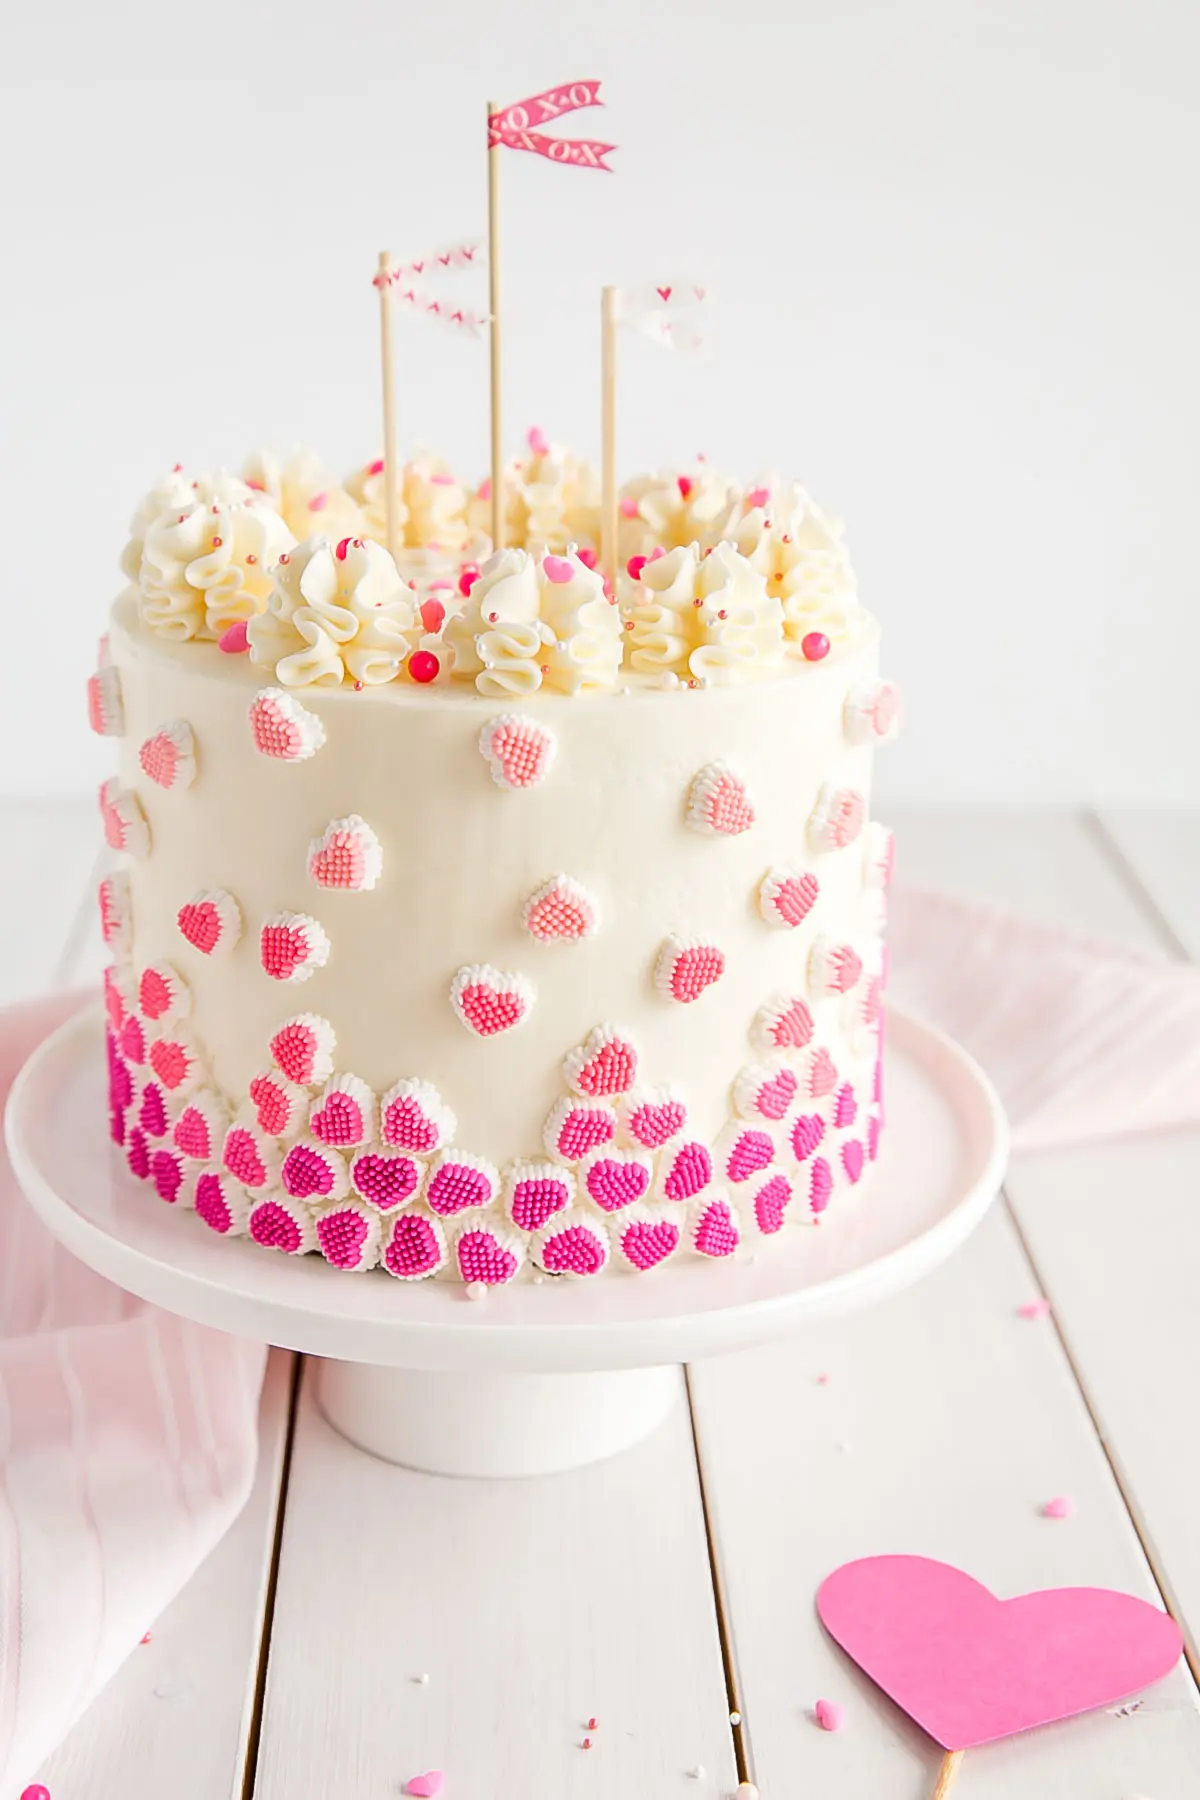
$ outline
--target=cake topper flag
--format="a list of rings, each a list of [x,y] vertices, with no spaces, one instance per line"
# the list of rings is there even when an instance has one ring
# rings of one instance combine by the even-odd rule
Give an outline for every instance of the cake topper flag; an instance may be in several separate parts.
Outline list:
[[[502,108],[489,101],[487,112],[489,317],[490,327],[490,438],[492,541],[495,549],[505,546],[505,503],[502,442],[501,319],[501,271],[499,237],[499,152],[505,148],[528,151],[561,165],[610,171],[606,158],[617,146],[607,142],[553,137],[536,128],[576,111],[600,105],[598,80],[583,80],[555,87]]]
[[[400,547],[397,496],[398,466],[396,444],[393,302],[476,338],[487,316],[443,298],[426,284],[431,280],[479,266],[483,259],[480,242],[467,239],[403,263],[393,263],[389,252],[381,252],[373,282],[380,300],[381,370],[383,405],[384,467],[387,549],[397,562]]]
[[[817,1594],[817,1611],[826,1630],[859,1667],[945,1751],[933,1800],[946,1800],[966,1750],[1123,1700],[1166,1675],[1177,1663],[1182,1649],[1181,1631],[1170,1616],[1141,1598],[1107,1589],[1071,1588],[1031,1592],[1003,1602],[962,1570],[918,1556],[877,1556],[845,1564],[826,1577]]]
[[[604,576],[615,592],[618,552],[618,498],[615,441],[616,417],[616,333],[618,324],[627,325],[667,349],[690,355],[706,355],[712,343],[703,326],[703,312],[708,290],[694,281],[677,279],[630,288],[603,288],[601,313],[602,459],[601,564]]]

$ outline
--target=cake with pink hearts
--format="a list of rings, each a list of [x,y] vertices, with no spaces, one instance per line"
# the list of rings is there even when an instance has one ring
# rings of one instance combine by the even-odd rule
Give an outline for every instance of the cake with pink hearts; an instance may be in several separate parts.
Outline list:
[[[773,480],[745,489],[706,467],[634,479],[621,492],[618,578],[598,572],[598,485],[587,466],[531,433],[529,453],[507,473],[507,547],[490,552],[488,492],[468,489],[434,457],[416,457],[396,480],[397,556],[385,549],[385,470],[376,462],[338,483],[311,456],[251,458],[241,476],[171,471],[138,508],[89,700],[92,726],[118,740],[119,772],[100,791],[104,832],[116,856],[101,884],[112,1154],[190,1229],[323,1258],[336,1270],[460,1282],[474,1296],[515,1281],[646,1277],[661,1268],[735,1262],[847,1207],[881,1151],[886,897],[893,841],[868,811],[873,751],[899,728],[899,694],[878,672],[878,626],[859,602],[840,527],[796,485]]]

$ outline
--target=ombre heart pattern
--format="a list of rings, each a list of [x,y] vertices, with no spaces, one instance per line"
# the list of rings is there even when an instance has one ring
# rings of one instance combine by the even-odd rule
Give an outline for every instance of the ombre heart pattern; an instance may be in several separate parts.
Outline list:
[[[581,1163],[579,1173],[582,1188],[588,1199],[605,1215],[620,1211],[643,1200],[649,1192],[652,1179],[652,1166],[647,1156],[602,1147],[590,1153]]]
[[[455,1115],[443,1102],[438,1092],[431,1084],[415,1078],[404,1078],[396,1083],[383,1096],[381,1103],[381,1135],[384,1143],[422,1155],[430,1154],[454,1141],[457,1130]]]
[[[281,911],[265,919],[260,931],[260,960],[262,968],[274,980],[298,983],[307,980],[328,962],[331,947],[329,938],[318,921],[309,915]]]
[[[419,1212],[403,1213],[387,1223],[381,1248],[381,1265],[391,1275],[400,1280],[421,1280],[433,1275],[448,1263],[449,1252],[444,1232],[437,1220]]]
[[[327,1079],[333,1070],[333,1054],[336,1038],[333,1026],[327,1019],[311,1013],[304,1013],[287,1020],[270,1040],[270,1053],[277,1066],[289,1080],[301,1086],[312,1086]]]
[[[798,873],[774,866],[765,876],[759,890],[760,912],[766,923],[778,929],[795,929],[807,918],[818,898],[819,886],[816,876],[810,872]]]
[[[416,1198],[419,1194],[424,1176],[423,1166],[407,1153],[374,1150],[354,1156],[349,1171],[351,1184],[360,1197],[383,1213],[389,1212]]]
[[[349,1183],[345,1161],[337,1151],[316,1141],[300,1140],[287,1150],[280,1169],[280,1182],[285,1192],[294,1199],[312,1202],[342,1199],[348,1193]]]
[[[638,1060],[636,1048],[619,1030],[609,1025],[601,1025],[592,1031],[583,1045],[568,1054],[564,1061],[563,1070],[566,1083],[575,1093],[590,1097],[603,1097],[625,1094],[633,1085],[637,1074]]]
[[[712,1160],[708,1147],[697,1141],[688,1141],[672,1153],[668,1152],[662,1175],[662,1192],[667,1201],[682,1202],[692,1198],[704,1189],[712,1179]]]
[[[838,1080],[837,1069],[827,1048],[818,1045],[809,1051],[806,1074],[805,1089],[810,1098],[824,1098],[834,1091]]]
[[[464,966],[457,973],[451,986],[450,997],[455,1013],[466,1028],[481,1037],[490,1037],[512,1029],[526,1018],[534,1003],[534,990],[531,983],[521,974],[502,972],[486,964]]]
[[[695,1251],[702,1256],[715,1259],[730,1256],[738,1247],[740,1236],[734,1216],[728,1202],[722,1199],[709,1199],[698,1204],[689,1222],[690,1240]]]
[[[594,898],[580,883],[565,875],[558,875],[538,889],[526,903],[523,912],[524,929],[533,937],[542,942],[582,940],[595,934],[599,923],[599,908]]]
[[[621,1117],[624,1133],[633,1143],[646,1150],[658,1150],[684,1131],[687,1120],[687,1107],[681,1096],[669,1087],[635,1090],[621,1100]]]
[[[565,1211],[574,1197],[574,1182],[566,1170],[558,1164],[522,1162],[515,1165],[506,1172],[504,1186],[506,1211],[513,1224],[526,1232],[540,1231],[552,1217]]]
[[[173,1093],[186,1093],[200,1081],[201,1067],[198,1056],[190,1043],[178,1036],[156,1040],[149,1045],[148,1058],[151,1067],[164,1088]]]
[[[614,1232],[620,1253],[632,1268],[639,1272],[646,1272],[661,1264],[675,1252],[680,1242],[680,1226],[676,1220],[656,1214],[649,1207],[637,1206],[619,1215],[610,1229]]]
[[[320,887],[352,891],[369,891],[377,885],[382,873],[382,851],[379,840],[372,828],[357,814],[331,821],[321,836],[310,844],[308,856],[308,872],[311,879]]]
[[[786,1176],[777,1173],[770,1175],[753,1190],[751,1204],[754,1220],[760,1233],[769,1236],[778,1233],[785,1223],[786,1210],[793,1197],[793,1186]]]
[[[311,1108],[308,1126],[313,1136],[321,1142],[336,1147],[347,1148],[360,1146],[374,1134],[375,1100],[373,1092],[362,1079],[350,1073],[331,1079]]]
[[[291,694],[277,687],[267,687],[255,696],[248,711],[255,748],[263,755],[288,763],[309,759],[327,741],[323,722]]]
[[[759,1118],[774,1122],[784,1119],[798,1092],[799,1082],[793,1070],[785,1066],[776,1067],[751,1065],[741,1071],[734,1084],[733,1095],[735,1108],[741,1116],[752,1119]]]
[[[241,913],[235,898],[227,890],[220,889],[199,893],[181,907],[177,915],[178,928],[186,941],[203,955],[226,954],[233,948],[241,934]]]
[[[688,825],[699,832],[715,835],[741,835],[755,824],[755,813],[748,796],[745,782],[739,773],[723,761],[714,761],[703,768],[694,778],[689,790],[686,816]]]
[[[165,790],[184,790],[194,782],[196,771],[194,735],[190,724],[181,719],[163,726],[141,744],[138,753],[140,765],[147,778]]]
[[[535,786],[545,779],[553,762],[557,746],[554,735],[531,718],[516,714],[503,714],[485,724],[479,736],[480,751],[488,762],[494,780],[499,786],[514,790],[525,790]]]
[[[609,1261],[609,1249],[607,1237],[602,1226],[577,1219],[566,1221],[554,1221],[539,1233],[533,1245],[533,1256],[536,1264],[550,1274],[570,1277],[585,1278],[600,1273]]]
[[[443,1218],[452,1217],[462,1212],[490,1205],[500,1192],[500,1177],[495,1165],[484,1158],[457,1151],[440,1151],[430,1165],[425,1192],[425,1200],[432,1212]]]
[[[603,1100],[587,1101],[563,1098],[554,1104],[548,1117],[544,1129],[544,1142],[552,1157],[568,1163],[576,1162],[601,1145],[610,1143],[616,1138],[617,1116],[612,1106]]]
[[[757,1012],[752,1029],[752,1037],[757,1046],[766,1052],[786,1052],[801,1049],[807,1045],[812,1038],[814,1027],[812,1014],[805,1000],[798,996],[779,995],[770,1000]]]
[[[824,1139],[825,1133],[825,1123],[819,1114],[802,1114],[793,1123],[789,1137],[792,1153],[798,1162],[803,1162],[814,1152]]]
[[[696,938],[684,938],[672,933],[661,946],[655,965],[654,979],[657,989],[666,998],[686,1005],[695,1001],[724,973],[725,959],[723,952],[716,946]]]
[[[461,1278],[467,1285],[478,1283],[488,1286],[504,1285],[514,1279],[524,1260],[524,1247],[515,1233],[495,1227],[471,1224],[461,1229],[455,1240],[454,1252]]]
[[[251,1079],[248,1092],[250,1100],[255,1109],[258,1126],[266,1135],[277,1138],[292,1137],[302,1128],[309,1102],[304,1090],[277,1070],[261,1071]]]
[[[861,833],[866,817],[866,807],[864,797],[855,790],[826,784],[820,791],[808,821],[807,832],[810,847],[816,852],[829,852],[848,847]]]

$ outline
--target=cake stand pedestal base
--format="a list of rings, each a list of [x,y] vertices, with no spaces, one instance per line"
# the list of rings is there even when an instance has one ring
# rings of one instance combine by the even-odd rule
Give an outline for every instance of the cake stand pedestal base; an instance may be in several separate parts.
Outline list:
[[[454,1476],[527,1477],[568,1470],[609,1457],[640,1442],[662,1423],[683,1391],[680,1366],[570,1374],[418,1372],[324,1359],[317,1365],[317,1401],[327,1421],[347,1439],[379,1458],[417,1470]]]
[[[346,1437],[378,1457],[426,1471],[477,1476],[546,1474],[605,1458],[639,1441],[665,1418],[681,1389],[681,1363],[760,1345],[811,1322],[885,1299],[939,1265],[973,1230],[1000,1188],[1008,1135],[997,1097],[971,1058],[941,1034],[893,1009],[886,1058],[887,1127],[880,1161],[815,1224],[798,1197],[779,1236],[746,1242],[735,1257],[716,1264],[681,1256],[646,1276],[519,1282],[475,1302],[456,1281],[398,1282],[381,1273],[338,1273],[317,1256],[289,1257],[220,1236],[134,1179],[107,1140],[103,1030],[98,1011],[76,1015],[37,1048],[11,1090],[4,1126],[18,1182],[49,1229],[85,1264],[149,1302],[222,1331],[318,1356],[318,1395],[324,1415]]]

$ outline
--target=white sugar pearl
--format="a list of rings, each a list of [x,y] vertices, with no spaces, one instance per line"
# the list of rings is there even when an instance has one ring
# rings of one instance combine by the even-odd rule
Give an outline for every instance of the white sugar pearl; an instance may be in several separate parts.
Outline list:
[[[755,1784],[747,1781],[740,1784],[736,1791],[735,1800],[760,1800],[759,1790]]]
[[[467,1284],[465,1291],[468,1299],[476,1302],[484,1300],[487,1295],[487,1284],[482,1281],[476,1280]]]

